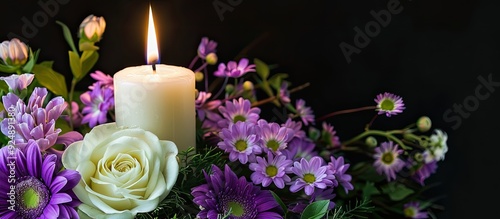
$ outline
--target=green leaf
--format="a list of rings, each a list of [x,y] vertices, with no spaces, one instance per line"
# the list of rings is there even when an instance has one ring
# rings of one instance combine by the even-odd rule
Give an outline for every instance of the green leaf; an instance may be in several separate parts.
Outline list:
[[[0,64],[0,71],[6,73],[15,73],[17,71],[18,67],[11,66]]]
[[[278,203],[282,209],[285,213],[286,216],[287,207],[286,206],[278,195],[272,191],[270,191],[274,198]]]
[[[56,122],[55,126],[58,128],[60,128],[62,130],[60,134],[60,135],[66,133],[73,130],[71,128],[70,126],[66,120],[65,120],[61,117],[57,119]]]
[[[92,42],[80,40],[79,47],[80,51],[92,51],[99,50],[99,47],[94,45],[94,43]]]
[[[69,58],[70,66],[73,76],[78,79],[82,74],[82,68],[79,55],[76,53],[72,51],[68,51],[69,53]]]
[[[29,55],[29,60],[24,66],[22,70],[26,73],[31,73],[33,68],[37,61],[40,50],[39,48],[34,54],[30,48]]]
[[[85,51],[82,53],[81,62],[81,68],[82,74],[80,78],[79,76],[79,79],[83,78],[93,67],[97,61],[99,57],[99,54],[95,51]]]
[[[37,65],[43,66],[48,68],[52,68],[54,61],[44,61],[40,63]]]
[[[363,196],[370,197],[372,196],[370,195],[374,195],[381,194],[375,186],[373,182],[366,182],[362,189],[363,193]]]
[[[409,195],[414,193],[414,191],[401,184],[392,182],[388,184],[383,186],[382,189],[383,192],[389,195],[390,199],[394,201],[399,201],[403,199]]]
[[[323,200],[319,201],[316,201],[308,205],[304,210],[301,216],[301,219],[319,219],[321,218],[327,213],[329,204],[331,202],[328,200]]]
[[[265,81],[269,77],[270,71],[268,65],[259,59],[255,58],[254,61],[255,66],[256,64],[256,71],[259,76]]]
[[[51,68],[47,67],[47,63],[43,64],[39,64],[35,65],[33,69],[33,73],[35,74],[35,77],[41,85],[45,87],[52,92],[57,95],[59,95],[67,99],[67,87],[65,79],[65,77],[61,74],[55,71]]]
[[[55,22],[61,26],[63,30],[63,34],[65,39],[71,48],[73,52],[77,52],[72,36],[71,32],[67,26],[63,23],[59,21],[57,21]]]
[[[282,87],[281,86],[283,79],[287,78],[288,76],[288,74],[284,73],[278,73],[271,76],[268,81],[269,83],[274,89],[278,90]]]
[[[7,93],[9,92],[9,88],[7,84],[4,80],[0,80],[0,91],[4,91],[2,92]]]

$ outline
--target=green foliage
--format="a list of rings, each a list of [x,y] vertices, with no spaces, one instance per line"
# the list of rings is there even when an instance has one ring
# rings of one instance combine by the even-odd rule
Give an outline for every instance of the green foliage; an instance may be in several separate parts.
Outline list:
[[[414,191],[408,188],[404,185],[399,183],[393,182],[391,182],[383,186],[382,187],[382,191],[387,194],[389,195],[390,199],[394,201],[398,201],[402,200],[408,196],[409,195],[414,193]]]
[[[61,96],[66,99],[68,95],[68,91],[64,75],[61,74],[52,69],[52,62],[43,62],[35,65],[33,69],[33,73],[35,74],[35,78],[41,85],[45,87],[50,91],[57,95]]]
[[[375,207],[371,205],[371,201],[367,198],[365,197],[360,201],[356,200],[353,207],[350,202],[345,205],[341,206],[336,206],[333,211],[333,215],[332,219],[357,219],[370,218],[371,213],[375,210]]]
[[[318,219],[323,218],[326,213],[327,213],[330,200],[319,200],[321,201],[316,201],[308,205],[304,210],[301,216],[301,219]]]

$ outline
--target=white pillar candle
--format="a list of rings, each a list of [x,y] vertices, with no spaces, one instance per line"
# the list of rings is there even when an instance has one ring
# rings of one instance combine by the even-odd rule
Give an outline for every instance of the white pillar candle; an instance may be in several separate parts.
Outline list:
[[[152,132],[157,135],[160,139],[173,141],[177,146],[180,152],[186,150],[190,147],[195,147],[196,142],[195,107],[195,81],[193,71],[187,68],[169,65],[158,64],[154,72],[151,65],[128,67],[114,74],[115,110],[115,117],[117,125],[129,127],[136,126]]]
[[[174,142],[177,146],[179,151],[184,151],[191,147],[196,147],[195,94],[195,83],[194,72],[189,69],[183,67],[161,64],[153,64],[158,62],[159,55],[155,30],[151,6],[150,5],[149,12],[147,59],[153,65],[145,65],[132,67],[128,67],[114,74],[115,121],[118,126],[133,127],[139,127],[152,132],[158,136],[161,140],[169,140]]]

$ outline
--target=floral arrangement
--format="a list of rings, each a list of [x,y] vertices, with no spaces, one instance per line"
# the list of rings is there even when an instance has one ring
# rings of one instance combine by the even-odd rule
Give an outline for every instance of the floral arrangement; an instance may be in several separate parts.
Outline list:
[[[438,162],[444,160],[447,149],[447,134],[439,129],[432,129],[430,118],[424,116],[405,127],[392,130],[373,129],[372,125],[377,116],[394,117],[404,112],[405,105],[401,96],[387,92],[378,94],[363,107],[339,111],[317,118],[305,99],[293,99],[293,93],[306,88],[308,83],[293,87],[286,74],[273,72],[272,66],[256,58],[252,62],[247,58],[219,63],[217,56],[217,42],[206,37],[202,38],[197,51],[188,68],[193,70],[196,80],[197,144],[186,151],[178,151],[175,142],[160,139],[149,131],[133,127],[119,127],[114,122],[114,92],[112,75],[93,69],[99,57],[97,44],[104,34],[106,23],[103,17],[90,15],[80,24],[76,46],[70,30],[64,23],[58,21],[69,47],[69,64],[72,73],[71,85],[67,86],[65,76],[53,69],[51,61],[37,62],[40,50],[34,51],[18,39],[5,40],[0,46],[0,71],[4,73],[0,81],[2,101],[0,167],[0,218],[259,218],[435,218],[435,212],[442,210],[435,197],[426,197],[425,191],[433,186],[425,182],[437,169]],[[335,127],[327,121],[329,117],[371,109],[375,114],[361,133],[349,139],[337,135]],[[288,118],[280,122],[265,118],[264,105],[286,110]],[[74,87],[89,75],[95,82],[85,91],[76,91]]]

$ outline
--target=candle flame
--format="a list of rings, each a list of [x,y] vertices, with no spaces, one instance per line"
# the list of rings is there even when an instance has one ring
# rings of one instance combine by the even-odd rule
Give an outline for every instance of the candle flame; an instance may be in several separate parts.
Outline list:
[[[156,32],[155,30],[153,17],[151,5],[150,4],[149,11],[149,16],[148,31],[147,52],[147,64],[154,64],[158,63],[159,59],[159,54],[158,49]]]

